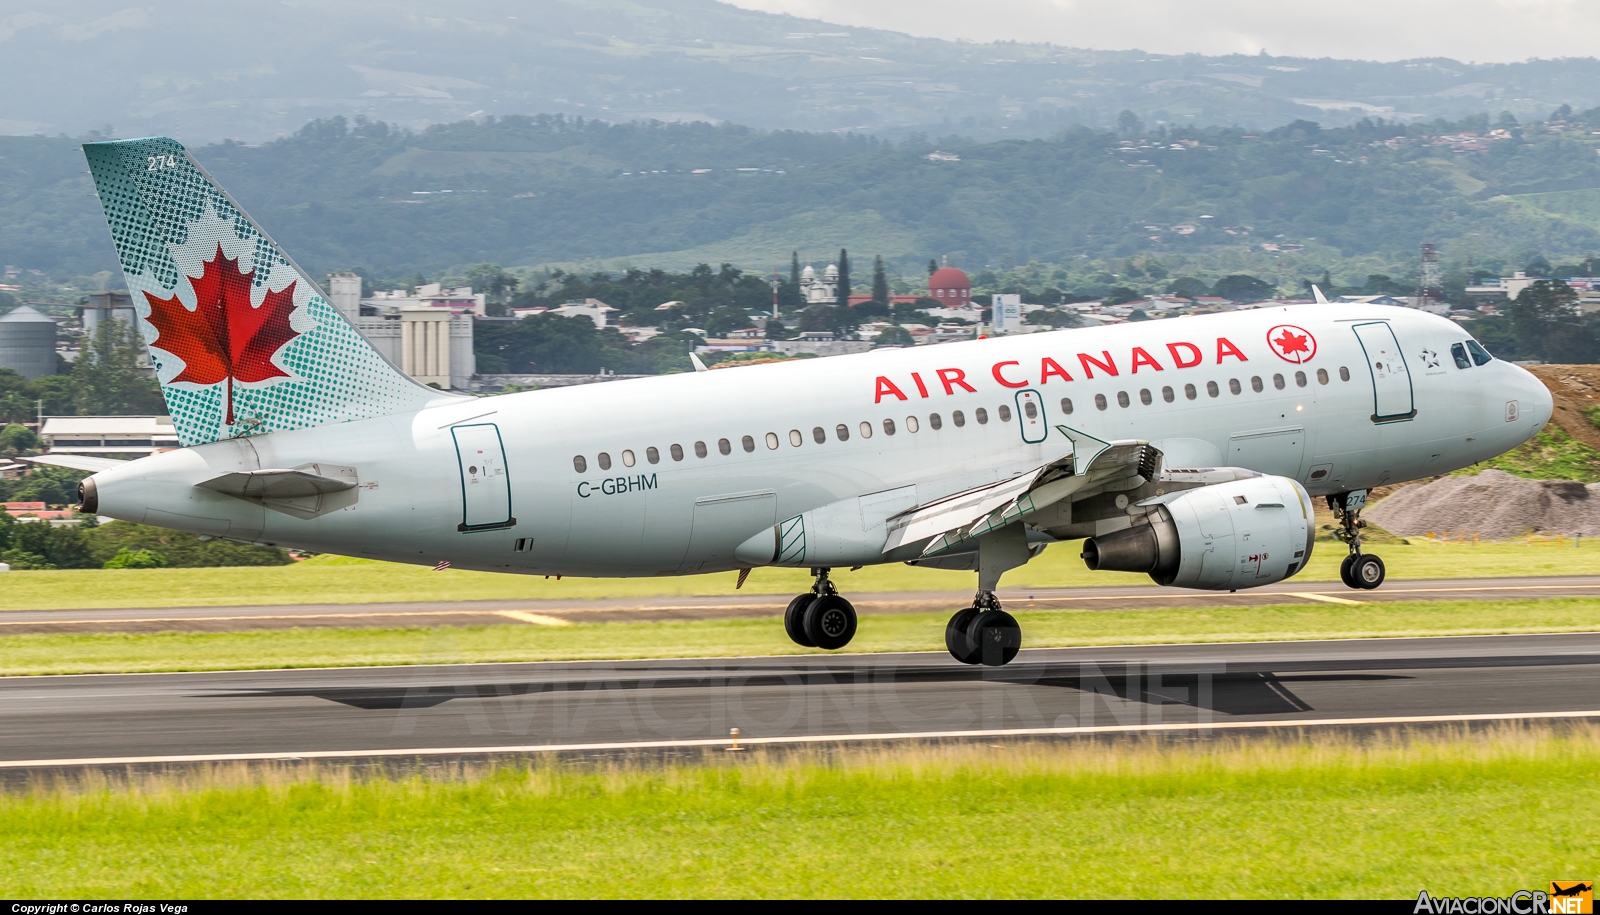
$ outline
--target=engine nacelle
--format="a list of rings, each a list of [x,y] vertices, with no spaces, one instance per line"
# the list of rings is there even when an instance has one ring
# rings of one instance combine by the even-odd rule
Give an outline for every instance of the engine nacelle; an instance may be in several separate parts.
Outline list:
[[[1315,529],[1313,505],[1307,491],[1295,480],[1277,476],[1265,476],[1191,489],[1162,498],[1128,528],[1084,541],[1082,557],[1091,570],[1145,572],[1160,585],[1213,590],[1236,590],[1274,583],[1289,578],[1303,568],[1311,557]]]

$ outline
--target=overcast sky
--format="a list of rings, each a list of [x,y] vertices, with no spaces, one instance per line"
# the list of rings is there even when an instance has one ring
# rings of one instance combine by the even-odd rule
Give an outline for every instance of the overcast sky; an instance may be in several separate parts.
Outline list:
[[[1274,55],[1392,60],[1434,56],[1481,62],[1600,55],[1600,0],[726,0],[741,7],[948,39],[1041,41],[1068,46],[1101,49],[1139,49],[1161,53],[1256,54],[1264,48]]]

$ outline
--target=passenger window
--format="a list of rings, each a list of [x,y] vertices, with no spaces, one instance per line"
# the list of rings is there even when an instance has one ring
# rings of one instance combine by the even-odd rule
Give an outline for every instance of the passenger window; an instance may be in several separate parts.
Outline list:
[[[1451,345],[1451,354],[1456,365],[1460,369],[1468,369],[1472,367],[1471,362],[1468,357],[1464,346],[1460,343],[1455,343]]]
[[[962,411],[957,410],[952,413],[952,420],[957,427],[963,427],[965,424],[965,417]]]
[[[624,450],[621,454],[622,461],[625,467],[631,467],[635,465],[636,459],[634,453],[630,450]]]
[[[670,448],[670,453],[674,461],[682,461],[684,458],[684,451],[680,444],[673,444]]]
[[[999,406],[997,411],[999,418],[1002,422],[1007,422],[1011,421],[1012,416],[1010,407],[1006,405]]]
[[[1238,379],[1229,379],[1229,389],[1232,394],[1239,395],[1243,389]]]
[[[793,447],[800,447],[803,443],[804,438],[802,434],[799,430],[792,430],[789,434],[789,441]]]
[[[1072,414],[1074,409],[1072,399],[1063,397],[1060,402],[1060,407],[1063,413],[1068,415]]]
[[[848,426],[844,424],[838,424],[835,431],[837,439],[842,442],[850,440],[850,432]]]
[[[1475,364],[1480,366],[1492,361],[1493,357],[1476,341],[1470,339],[1465,342]]]
[[[1316,373],[1319,384],[1324,385],[1329,384],[1329,376],[1326,370],[1319,368]]]
[[[1140,394],[1140,399],[1142,404],[1147,406],[1152,404],[1153,400],[1151,392],[1147,389],[1141,389]]]
[[[813,428],[813,439],[818,444],[824,444],[826,441],[826,430],[819,426]]]
[[[597,455],[597,462],[601,470],[604,471],[611,469],[612,463],[610,455],[606,452],[602,452]]]
[[[1038,411],[1035,403],[1030,400],[1026,402],[1023,407],[1024,412],[1027,418],[1031,420],[1036,419]]]
[[[1254,392],[1259,393],[1263,391],[1264,385],[1260,376],[1252,376],[1251,381],[1251,387]]]
[[[779,440],[776,433],[770,432],[765,434],[764,439],[766,446],[771,450],[776,450],[779,446]]]
[[[1215,381],[1207,381],[1206,386],[1208,396],[1215,398],[1219,396],[1219,387]]]
[[[929,415],[929,422],[931,429],[938,430],[942,428],[942,420],[940,414],[934,413]]]
[[[905,424],[906,430],[911,433],[916,433],[919,429],[919,424],[917,418],[914,416],[907,416]]]
[[[980,425],[988,423],[988,414],[985,408],[980,408],[975,409],[975,418]]]
[[[1163,400],[1168,403],[1174,402],[1175,398],[1175,391],[1169,386],[1164,386],[1162,392]]]
[[[1295,376],[1296,385],[1303,388],[1307,386],[1308,382],[1306,374],[1302,371],[1296,371]]]
[[[1117,394],[1117,401],[1120,407],[1125,408],[1129,406],[1130,400],[1126,391],[1119,391]]]
[[[725,438],[718,440],[719,452],[725,456],[731,454],[731,446],[729,440]],[[748,437],[746,437],[746,441],[748,441]]]
[[[1097,409],[1103,411],[1107,409],[1107,400],[1105,396],[1097,393],[1094,398]]]
[[[871,423],[863,421],[859,425],[859,429],[862,439],[871,439],[873,432],[873,427]]]
[[[1349,382],[1350,378],[1348,367],[1341,366],[1339,369],[1339,374],[1341,381]]]
[[[753,437],[749,435],[744,435],[741,440],[741,444],[745,452],[752,453],[755,449],[755,443]]]
[[[581,455],[573,457],[573,462],[574,468],[577,473],[585,473],[587,469],[587,463],[585,457]]]
[[[885,419],[883,422],[883,428],[886,435],[893,436],[896,431],[895,422],[891,419]]]
[[[1283,390],[1286,386],[1286,382],[1284,376],[1281,374],[1273,374],[1273,383],[1276,390]]]
[[[647,462],[653,465],[659,463],[660,458],[660,454],[657,448],[653,446],[647,447],[646,454]]]
[[[1195,400],[1197,397],[1197,388],[1192,384],[1186,384],[1184,387],[1185,397],[1189,400]]]

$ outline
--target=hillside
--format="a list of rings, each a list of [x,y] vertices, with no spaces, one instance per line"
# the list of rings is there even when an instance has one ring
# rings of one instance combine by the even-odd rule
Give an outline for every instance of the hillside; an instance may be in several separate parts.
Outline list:
[[[312,271],[358,268],[370,276],[408,279],[469,264],[687,267],[725,261],[758,271],[786,265],[791,251],[822,259],[843,246],[915,277],[932,256],[972,269],[1038,262],[1093,274],[1162,277],[1168,271],[1257,273],[1289,288],[1332,269],[1338,282],[1360,284],[1370,272],[1409,277],[1420,241],[1439,243],[1449,265],[1517,269],[1537,252],[1555,259],[1584,256],[1600,245],[1600,170],[1598,111],[1511,129],[1491,141],[1485,119],[1423,127],[1365,122],[1328,131],[1304,121],[1258,135],[1235,129],[1141,131],[1133,138],[1075,128],[1049,140],[941,141],[942,157],[925,141],[890,143],[857,135],[759,131],[729,124],[612,124],[559,117],[481,119],[408,132],[369,122],[319,121],[282,140],[254,147],[230,143],[196,148],[194,153],[267,228]],[[115,268],[109,244],[75,140],[0,137],[0,261],[66,278]]]
[[[456,0],[445,9],[427,0],[341,0],[337,3],[282,2],[247,5],[181,0],[130,5],[120,0],[9,0],[0,23],[0,84],[6,87],[0,134],[78,134],[110,124],[123,136],[170,134],[195,145],[230,138],[256,143],[290,133],[312,118],[363,115],[416,129],[480,114],[547,112],[623,121],[635,119],[727,121],[772,129],[853,130],[900,136],[919,131],[985,138],[1046,136],[1069,124],[1109,129],[1126,108],[1150,124],[1270,128],[1301,118],[1345,126],[1364,116],[1428,120],[1510,110],[1520,118],[1538,117],[1564,103],[1583,109],[1600,104],[1600,60],[1534,60],[1513,64],[1469,64],[1446,59],[1378,62],[1260,56],[1160,55],[1137,50],[1095,51],[1037,44],[952,42],[762,13],[704,0]]]

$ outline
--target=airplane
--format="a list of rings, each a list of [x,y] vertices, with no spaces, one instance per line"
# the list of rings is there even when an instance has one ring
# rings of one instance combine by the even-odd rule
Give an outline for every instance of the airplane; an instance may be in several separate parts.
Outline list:
[[[852,641],[858,616],[830,578],[831,569],[893,562],[977,572],[976,597],[946,624],[946,647],[957,662],[998,666],[1015,658],[1022,629],[995,596],[1001,577],[1057,542],[1078,540],[1089,569],[1142,572],[1163,586],[1232,591],[1283,581],[1303,569],[1313,554],[1315,496],[1329,500],[1348,551],[1340,575],[1350,588],[1378,588],[1387,573],[1380,558],[1362,549],[1360,516],[1371,488],[1450,472],[1496,456],[1532,438],[1551,417],[1552,394],[1527,370],[1492,357],[1465,329],[1439,316],[1403,308],[1318,302],[770,364],[682,374],[482,398],[420,385],[387,361],[331,305],[323,292],[174,139],[91,142],[83,147],[182,448],[128,462],[62,457],[58,462],[94,471],[80,486],[81,510],[209,537],[439,567],[525,574],[616,577],[689,575],[777,566],[810,569],[815,584],[787,605],[784,629],[798,645],[836,651]]]

